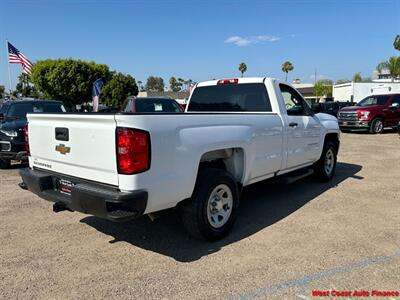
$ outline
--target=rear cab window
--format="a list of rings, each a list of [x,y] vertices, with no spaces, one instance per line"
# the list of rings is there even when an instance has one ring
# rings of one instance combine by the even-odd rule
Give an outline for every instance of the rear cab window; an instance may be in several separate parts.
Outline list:
[[[272,110],[271,105],[265,85],[262,83],[242,83],[240,84],[227,84],[208,86],[204,86],[195,88],[191,97],[187,111],[208,112],[271,112]]]

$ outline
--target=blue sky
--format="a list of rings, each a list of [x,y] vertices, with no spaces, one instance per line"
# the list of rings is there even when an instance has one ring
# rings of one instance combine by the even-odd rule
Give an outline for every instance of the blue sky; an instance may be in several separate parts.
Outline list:
[[[289,75],[288,79],[300,78],[304,82],[313,82],[313,75],[316,68],[318,76],[335,80],[345,78],[351,79],[354,73],[361,72],[363,76],[370,76],[377,64],[391,56],[400,54],[392,46],[395,35],[400,33],[400,0],[357,1],[353,0],[321,1],[311,0],[289,1],[255,1],[216,0],[212,1],[144,0],[107,0],[103,1],[85,0],[33,1],[3,0],[0,4],[0,40],[4,46],[0,52],[0,85],[8,85],[7,60],[5,41],[6,37],[32,61],[50,58],[76,58],[104,63],[118,71],[131,74],[138,80],[144,81],[151,75],[163,77],[166,82],[172,76],[199,81],[215,78],[236,77],[240,74],[237,69],[240,62],[245,62],[249,68],[245,76],[267,76],[285,78],[279,66],[287,59],[294,64],[294,70]],[[11,65],[13,81],[21,71],[21,66]]]

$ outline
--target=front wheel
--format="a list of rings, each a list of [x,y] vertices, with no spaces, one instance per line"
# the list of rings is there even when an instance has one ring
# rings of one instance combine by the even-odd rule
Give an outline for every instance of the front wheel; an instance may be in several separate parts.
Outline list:
[[[180,209],[180,213],[183,224],[187,231],[194,237],[212,241],[220,239],[228,234],[233,225],[236,218],[239,201],[239,194],[237,185],[231,174],[223,170],[214,168],[207,168],[199,172],[198,177],[193,194],[191,199],[181,205]]]
[[[384,128],[384,123],[382,118],[375,118],[372,122],[370,127],[369,132],[375,134],[382,133]]]
[[[327,181],[331,180],[334,175],[337,161],[337,148],[335,144],[331,141],[326,141],[320,158],[316,164],[314,166],[314,171],[316,175],[318,180],[323,181]]]

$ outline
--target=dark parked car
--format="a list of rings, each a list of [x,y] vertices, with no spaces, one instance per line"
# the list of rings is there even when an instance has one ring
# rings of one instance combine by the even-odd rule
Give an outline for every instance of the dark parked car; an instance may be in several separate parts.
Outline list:
[[[341,102],[335,101],[337,102],[330,101],[326,101],[328,102],[320,103],[316,103],[312,105],[313,110],[316,111],[323,113],[326,113],[334,116],[337,117],[338,115],[339,110],[344,107],[352,105],[352,103],[350,102]]]
[[[0,168],[9,168],[11,160],[18,160],[22,161],[27,159],[25,148],[25,143],[24,128],[26,124],[26,114],[33,112],[66,112],[62,102],[58,101],[32,100],[16,100],[14,101],[7,101],[2,104],[0,108]]]
[[[121,112],[126,112],[149,113],[179,113],[183,112],[181,107],[174,99],[161,97],[157,98],[158,97],[129,97],[124,103],[122,107]]]

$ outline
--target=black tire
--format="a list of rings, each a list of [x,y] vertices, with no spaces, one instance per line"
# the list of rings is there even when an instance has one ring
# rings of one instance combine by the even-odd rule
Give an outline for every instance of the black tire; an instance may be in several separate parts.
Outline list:
[[[379,134],[383,132],[384,127],[384,123],[382,118],[378,117],[372,120],[369,130],[370,133],[375,134]]]
[[[331,141],[327,140],[329,141],[325,141],[322,153],[320,159],[316,162],[314,166],[314,170],[315,176],[319,181],[326,182],[332,179],[334,175],[336,167],[337,159],[337,148],[335,144]],[[330,168],[326,167],[328,156],[332,158],[333,162],[331,159],[332,164]],[[332,171],[327,171],[330,170]]]
[[[2,158],[0,158],[0,169],[6,169],[10,168],[11,162],[10,160]]]
[[[200,170],[193,194],[190,200],[185,201],[179,208],[182,221],[185,228],[193,237],[210,241],[214,241],[222,238],[227,235],[233,226],[236,218],[239,204],[239,194],[237,185],[231,174],[221,169],[211,168],[205,168],[207,169]],[[209,218],[209,213],[211,215],[209,203],[213,192],[221,185],[230,190],[230,194],[232,197],[232,204],[230,208],[230,215],[226,218],[226,222],[221,227],[217,228],[213,225]],[[228,208],[228,206],[223,206],[222,209]]]

